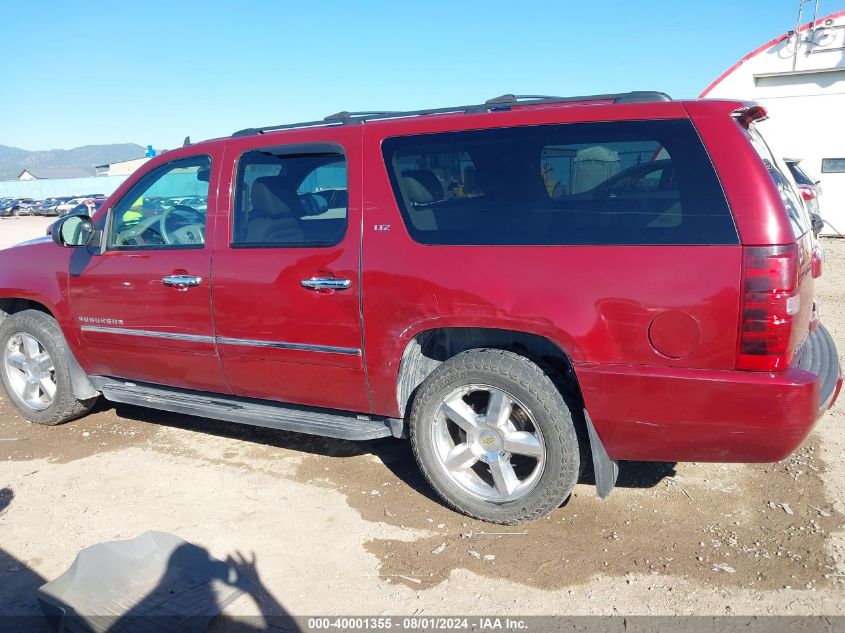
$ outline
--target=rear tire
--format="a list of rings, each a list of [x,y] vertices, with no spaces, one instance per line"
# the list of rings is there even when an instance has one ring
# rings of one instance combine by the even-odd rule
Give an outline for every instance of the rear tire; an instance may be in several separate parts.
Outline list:
[[[32,422],[45,425],[57,425],[80,417],[89,411],[98,398],[80,401],[73,396],[68,358],[69,352],[65,339],[57,323],[51,316],[36,310],[26,310],[9,316],[0,323],[0,380],[10,400],[24,418]]]
[[[469,516],[493,523],[516,524],[531,521],[549,514],[569,496],[577,481],[581,466],[579,443],[571,412],[550,378],[533,362],[512,352],[492,349],[476,349],[458,354],[435,369],[421,385],[415,398],[410,417],[410,436],[415,456],[428,482],[449,506]]]

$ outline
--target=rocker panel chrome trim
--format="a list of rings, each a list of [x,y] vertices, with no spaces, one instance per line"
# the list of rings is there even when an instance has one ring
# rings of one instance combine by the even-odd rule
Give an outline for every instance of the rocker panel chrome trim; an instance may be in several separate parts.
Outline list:
[[[350,348],[311,344],[243,339],[224,337],[217,337],[218,344],[223,344],[243,346],[260,347],[329,353],[360,356],[362,351],[357,348]]]
[[[186,334],[143,330],[139,329],[84,325],[80,327],[83,332],[95,332],[122,335],[173,340],[182,340],[184,341],[214,343],[214,336]]]

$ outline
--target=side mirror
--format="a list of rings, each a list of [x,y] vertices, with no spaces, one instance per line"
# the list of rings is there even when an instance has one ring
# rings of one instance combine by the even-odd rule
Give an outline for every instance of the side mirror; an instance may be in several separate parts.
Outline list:
[[[94,229],[92,221],[90,217],[86,215],[72,215],[60,219],[52,225],[51,235],[54,242],[59,246],[72,248],[88,246],[94,233]]]

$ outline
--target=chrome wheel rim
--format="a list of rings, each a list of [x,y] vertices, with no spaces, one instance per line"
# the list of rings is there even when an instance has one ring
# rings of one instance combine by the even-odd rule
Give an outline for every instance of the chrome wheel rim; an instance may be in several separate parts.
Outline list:
[[[439,463],[447,477],[465,491],[485,502],[504,503],[522,498],[536,486],[543,472],[546,461],[546,449],[542,434],[529,409],[511,394],[499,388],[487,385],[473,384],[454,390],[441,401],[436,413],[435,423],[432,427],[433,442]]]
[[[55,367],[50,355],[42,343],[30,333],[15,333],[8,339],[4,352],[4,368],[10,389],[30,409],[38,411],[45,410],[53,403],[56,393]]]

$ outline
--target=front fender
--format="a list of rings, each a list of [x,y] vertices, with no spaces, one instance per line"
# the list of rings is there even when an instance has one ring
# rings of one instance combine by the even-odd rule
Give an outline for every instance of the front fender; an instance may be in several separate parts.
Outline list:
[[[68,311],[66,286],[69,251],[56,246],[49,238],[44,237],[17,245],[0,251],[0,299],[21,299],[30,301],[43,305],[60,323],[67,322]]]
[[[68,298],[68,268],[71,249],[61,248],[46,237],[27,242],[7,249],[0,250],[0,300],[24,300],[40,305],[55,318],[78,365],[84,370],[87,364],[84,352],[78,337],[78,331],[73,321]]]

